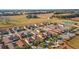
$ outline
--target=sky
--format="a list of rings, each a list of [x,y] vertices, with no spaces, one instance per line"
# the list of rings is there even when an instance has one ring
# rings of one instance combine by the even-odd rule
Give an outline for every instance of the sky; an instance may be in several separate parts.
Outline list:
[[[79,0],[0,0],[0,9],[79,9]]]

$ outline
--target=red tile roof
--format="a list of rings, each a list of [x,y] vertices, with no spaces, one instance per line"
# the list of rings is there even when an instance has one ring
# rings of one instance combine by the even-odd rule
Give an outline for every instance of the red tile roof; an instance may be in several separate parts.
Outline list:
[[[16,43],[19,47],[23,47],[24,43],[20,40],[19,39]]]

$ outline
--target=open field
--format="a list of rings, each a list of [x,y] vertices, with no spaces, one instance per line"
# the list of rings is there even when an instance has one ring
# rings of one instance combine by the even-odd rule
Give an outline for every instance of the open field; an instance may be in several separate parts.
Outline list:
[[[77,48],[79,49],[79,36],[76,36],[76,37],[69,41],[69,43],[72,47]]]
[[[35,23],[39,23],[47,20],[49,20],[47,19],[51,14],[38,15],[40,18],[36,18],[36,19],[34,18],[34,19],[28,19],[26,18],[27,15],[20,15],[20,16],[2,16],[6,18],[7,17],[9,20],[8,22],[9,24],[4,24],[2,21],[0,22],[0,27],[9,27],[9,26],[21,26],[21,25],[27,25],[27,24],[35,24]],[[0,20],[1,20],[1,19]]]
[[[3,28],[7,27],[20,26],[31,24],[33,24],[37,23],[35,24],[48,21],[51,22],[55,22],[62,23],[64,21],[71,21],[69,20],[61,19],[61,20],[57,18],[48,19],[48,17],[49,17],[54,14],[51,13],[49,14],[37,14],[39,15],[37,16],[41,18],[34,18],[30,19],[26,18],[27,15],[23,15],[11,16],[3,16],[4,19],[7,18],[9,19],[8,24],[5,24],[3,21],[0,21],[0,27],[5,27]],[[1,20],[1,16],[0,19]]]
[[[71,18],[71,20],[76,21],[78,21],[79,23],[79,17],[75,17],[77,18]]]

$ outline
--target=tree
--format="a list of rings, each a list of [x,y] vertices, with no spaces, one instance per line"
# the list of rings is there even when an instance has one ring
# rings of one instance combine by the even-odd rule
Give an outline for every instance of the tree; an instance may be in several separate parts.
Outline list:
[[[14,47],[17,49],[21,49],[21,47],[17,46]]]
[[[30,45],[26,43],[24,46],[25,49],[31,49],[32,48],[31,45]]]
[[[38,16],[36,15],[30,14],[32,15],[25,16],[30,19],[31,18],[38,18]]]

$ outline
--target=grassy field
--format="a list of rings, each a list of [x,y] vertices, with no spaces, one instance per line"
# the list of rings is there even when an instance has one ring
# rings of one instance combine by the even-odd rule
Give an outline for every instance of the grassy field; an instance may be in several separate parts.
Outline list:
[[[79,36],[77,36],[68,42],[71,46],[75,48],[79,48]]]
[[[3,22],[1,18],[0,19],[1,20],[0,23],[0,27],[5,27],[3,28],[7,27],[20,26],[31,24],[39,23],[48,21],[52,22],[56,22],[61,23],[65,21],[69,21],[70,20],[59,19],[57,18],[49,19],[47,18],[54,14],[51,13],[49,14],[41,14],[37,15],[41,18],[38,18],[34,19],[36,18],[31,19],[27,19],[26,16],[28,15],[24,15],[12,16],[3,16],[4,19],[8,18],[9,19],[8,23]]]
[[[8,23],[3,22],[1,18],[0,19],[1,20],[0,23],[0,27],[7,27],[20,26],[31,24],[39,23],[47,21],[58,22],[59,22],[59,20],[53,19],[48,19],[48,17],[49,17],[53,14],[39,14],[38,16],[41,18],[38,18],[34,19],[36,18],[31,19],[27,19],[26,16],[27,15],[14,16],[3,16],[4,19],[7,18],[9,19]]]

